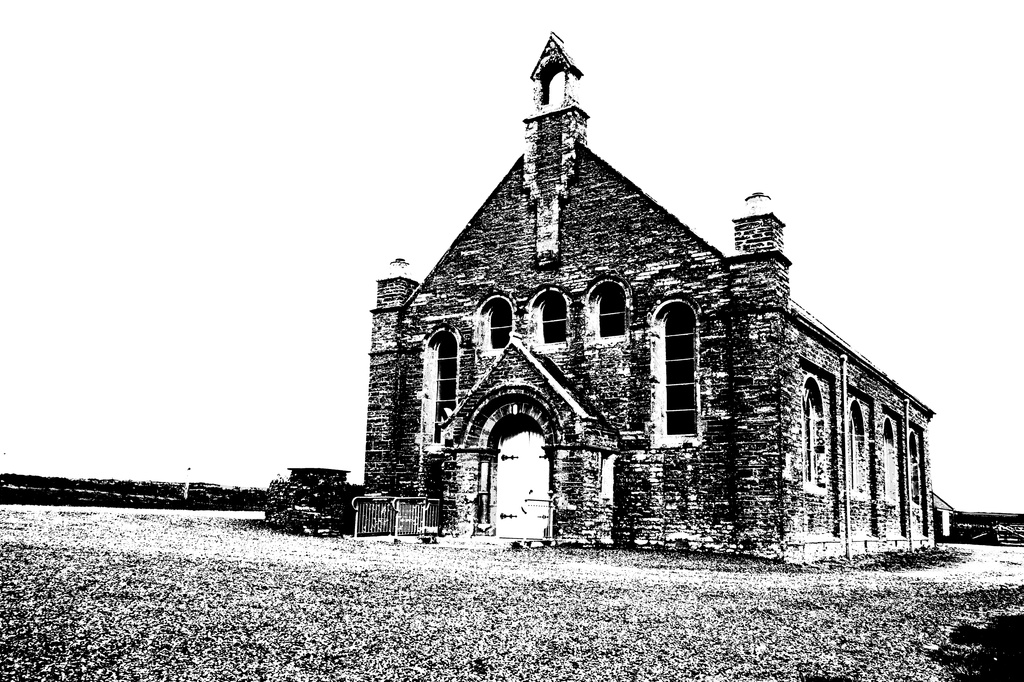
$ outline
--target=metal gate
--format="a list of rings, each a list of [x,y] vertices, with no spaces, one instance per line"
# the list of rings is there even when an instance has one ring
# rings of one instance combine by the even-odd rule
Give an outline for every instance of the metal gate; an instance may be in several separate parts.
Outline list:
[[[529,527],[535,534],[539,529],[542,534],[540,538],[530,537],[525,539],[545,539],[549,540],[553,538],[554,516],[554,505],[552,499],[547,498],[543,499],[526,499],[524,502],[523,510],[532,521]]]
[[[439,518],[439,499],[407,497],[356,497],[352,503],[356,511],[354,536],[405,536],[434,535],[438,534]]]

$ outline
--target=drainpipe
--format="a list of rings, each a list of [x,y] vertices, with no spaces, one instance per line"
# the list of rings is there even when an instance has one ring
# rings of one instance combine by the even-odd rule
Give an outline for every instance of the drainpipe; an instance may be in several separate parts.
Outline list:
[[[843,493],[845,536],[845,551],[847,560],[852,559],[850,488],[848,434],[849,427],[848,422],[848,357],[843,353],[840,357],[841,365],[841,449],[843,465]]]
[[[913,464],[910,459],[909,440],[910,427],[909,416],[909,399],[904,397],[904,418],[903,431],[904,459],[906,466],[905,503],[907,519],[907,537],[910,550],[913,550],[913,530],[912,485],[911,481]]]

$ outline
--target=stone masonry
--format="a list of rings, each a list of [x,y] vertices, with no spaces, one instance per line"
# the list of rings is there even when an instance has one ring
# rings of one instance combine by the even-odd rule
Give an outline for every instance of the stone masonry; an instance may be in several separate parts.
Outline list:
[[[795,559],[933,544],[927,426],[934,413],[789,298],[789,261],[783,252],[783,224],[771,211],[770,198],[757,192],[735,224],[735,254],[722,253],[662,208],[587,146],[585,114],[575,96],[581,74],[553,33],[531,77],[535,85],[534,110],[526,123],[526,149],[422,283],[407,278],[402,260],[379,283],[373,318],[365,474],[367,493],[441,498],[443,533],[460,536],[521,534],[558,542],[662,544],[741,551]],[[534,468],[509,448],[518,443],[538,443]],[[537,526],[516,525],[531,517],[530,505],[537,505]],[[509,492],[525,480],[524,494]]]

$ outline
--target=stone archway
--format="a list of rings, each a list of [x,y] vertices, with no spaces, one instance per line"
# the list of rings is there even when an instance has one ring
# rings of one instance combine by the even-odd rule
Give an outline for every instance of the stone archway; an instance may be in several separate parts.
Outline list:
[[[493,486],[494,521],[497,535],[506,538],[547,539],[551,536],[550,522],[550,461],[546,453],[544,436],[540,424],[528,414],[508,414],[496,422],[490,436],[492,447],[497,453],[494,463]]]
[[[490,394],[471,415],[467,421],[466,429],[461,440],[465,447],[496,447],[492,435],[497,424],[509,416],[520,415],[529,417],[537,423],[546,442],[552,444],[560,440],[560,427],[552,409],[531,388],[520,386],[503,388]]]
[[[521,385],[504,385],[485,395],[468,417],[458,441],[468,456],[462,459],[457,485],[464,504],[460,515],[473,534],[512,538],[550,539],[553,533],[551,508],[552,460],[549,456],[552,446],[560,442],[561,427],[554,411],[536,389]]]

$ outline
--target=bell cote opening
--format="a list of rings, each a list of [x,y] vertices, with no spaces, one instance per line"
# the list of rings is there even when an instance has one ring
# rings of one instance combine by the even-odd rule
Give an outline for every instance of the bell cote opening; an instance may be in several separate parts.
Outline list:
[[[531,79],[534,83],[534,101],[536,113],[543,113],[577,105],[576,94],[579,80],[583,74],[575,65],[566,52],[562,40],[552,32],[531,75]]]
[[[564,104],[566,79],[563,71],[559,70],[542,82],[542,105],[560,107]]]

